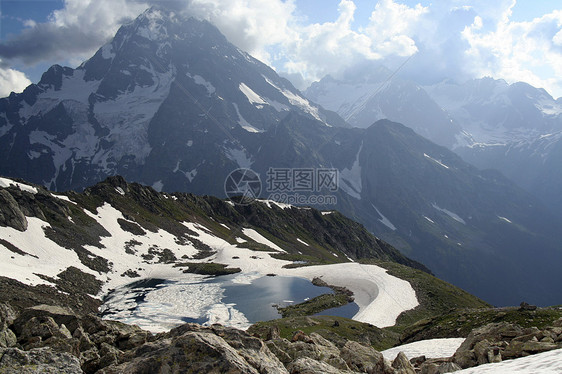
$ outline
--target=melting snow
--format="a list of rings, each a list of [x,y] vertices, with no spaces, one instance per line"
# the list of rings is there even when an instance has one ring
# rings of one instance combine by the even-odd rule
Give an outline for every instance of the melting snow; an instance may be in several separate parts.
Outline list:
[[[433,221],[433,220],[426,216],[423,216],[426,220],[434,224],[436,223]]]
[[[444,358],[451,357],[465,340],[464,338],[442,338],[440,339],[434,339],[419,341],[391,348],[381,352],[385,359],[391,360],[391,361],[395,359],[399,352],[402,352],[410,359],[424,355],[429,359],[432,358]]]
[[[160,180],[155,182],[154,182],[152,186],[156,191],[161,192],[163,187],[164,186],[162,181]]]
[[[45,275],[50,277],[54,277],[68,267],[73,266],[87,273],[97,275],[97,273],[83,265],[74,251],[62,247],[45,236],[44,228],[51,227],[48,223],[41,220],[35,217],[26,217],[28,224],[26,232],[21,232],[10,227],[0,227],[0,237],[28,254],[24,256],[11,252],[0,243],[0,275],[12,278],[29,285],[50,284],[49,282],[36,275],[37,273]]]
[[[243,228],[242,231],[246,236],[257,242],[265,245],[277,251],[283,252],[287,252],[263,236],[253,229]]]
[[[102,58],[106,59],[112,59],[116,56],[114,52],[113,53],[113,48],[112,43],[107,43],[101,48],[102,54]]]
[[[263,130],[260,130],[254,127],[242,117],[241,113],[240,113],[238,105],[236,103],[232,103],[235,109],[238,116],[238,122],[242,128],[249,132],[256,133],[263,132]]]
[[[206,89],[209,97],[216,92],[216,90],[214,86],[209,82],[202,77],[198,75],[196,75],[192,76],[191,74],[187,73],[187,76],[193,79],[196,84],[199,85],[204,86]]]
[[[558,374],[562,373],[562,349],[559,349],[550,351],[516,359],[503,361],[503,362],[482,365],[472,368],[456,371],[457,374],[494,374],[498,373],[521,374],[533,373],[550,374]]]
[[[435,203],[432,204],[432,205],[435,209],[444,213],[458,222],[459,222],[466,225],[466,222],[458,215],[446,209],[441,208]]]
[[[388,218],[383,215],[377,208],[377,207],[372,204],[371,204],[373,208],[374,208],[381,218],[382,219],[379,219],[380,222],[389,228],[394,231],[397,230],[397,229]]]
[[[225,151],[225,155],[231,160],[237,163],[237,165],[241,168],[249,168],[252,166],[253,162],[248,156],[245,150],[245,149],[226,148]]]
[[[0,177],[0,187],[2,187],[6,188],[12,186],[14,186],[18,188],[22,191],[31,192],[29,193],[35,194],[38,192],[37,188],[22,183],[16,182],[10,179]]]
[[[363,147],[363,143],[362,143],[357,153],[356,158],[351,168],[352,169],[345,168],[339,172],[341,182],[339,185],[345,193],[359,200],[361,199],[362,184],[361,175],[361,167],[359,163],[359,156],[361,152]]]
[[[448,166],[444,164],[440,161],[434,158],[433,158],[425,153],[424,152],[424,157],[425,157],[431,160],[441,166],[447,169],[449,169],[449,167]]]
[[[274,205],[282,209],[286,209],[295,208],[295,206],[288,204],[279,202],[272,200],[256,200],[268,206],[268,208],[272,209],[272,205]]]
[[[311,246],[310,245],[299,238],[297,238],[297,241],[307,246]]]
[[[249,88],[246,84],[242,83],[240,83],[239,88],[241,92],[245,95],[251,104],[256,104],[260,105],[267,104],[267,102],[262,99],[259,95]]]

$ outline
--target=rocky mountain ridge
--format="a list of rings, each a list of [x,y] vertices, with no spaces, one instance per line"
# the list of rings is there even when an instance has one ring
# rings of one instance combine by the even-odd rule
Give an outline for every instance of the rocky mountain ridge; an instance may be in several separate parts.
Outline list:
[[[498,305],[516,304],[523,299],[542,305],[555,304],[552,287],[560,281],[554,266],[560,258],[558,221],[540,202],[497,174],[472,168],[446,149],[435,145],[399,124],[383,120],[365,129],[349,128],[341,118],[309,101],[271,69],[234,47],[212,25],[157,8],[150,9],[133,22],[122,27],[114,39],[76,70],[54,66],[39,84],[30,86],[25,92],[0,101],[0,170],[0,174],[21,178],[59,191],[70,189],[80,191],[114,174],[154,187],[155,191],[180,191],[225,197],[225,180],[234,169],[250,167],[261,180],[262,198],[297,199],[323,210],[336,210],[365,225],[366,229],[431,269],[434,273]],[[310,174],[328,170],[337,176],[331,188],[319,187]],[[304,180],[291,179],[291,172],[304,172]],[[270,180],[278,173],[285,181]]]

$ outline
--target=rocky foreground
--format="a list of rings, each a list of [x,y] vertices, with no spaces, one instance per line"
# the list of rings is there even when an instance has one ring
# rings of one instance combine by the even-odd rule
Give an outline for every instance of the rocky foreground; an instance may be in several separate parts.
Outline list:
[[[382,354],[371,347],[351,340],[331,342],[317,333],[306,334],[296,330],[291,339],[282,339],[274,326],[263,340],[244,331],[216,325],[205,327],[195,324],[185,324],[165,333],[155,335],[136,327],[113,321],[103,320],[92,314],[81,316],[64,307],[40,305],[18,311],[4,302],[0,306],[0,373],[187,373],[381,373],[388,374],[443,373],[475,366],[562,348],[562,318],[545,328],[526,328],[504,322],[489,324],[472,331],[453,357],[438,359],[413,358],[409,361],[402,352],[391,362],[384,359]]]

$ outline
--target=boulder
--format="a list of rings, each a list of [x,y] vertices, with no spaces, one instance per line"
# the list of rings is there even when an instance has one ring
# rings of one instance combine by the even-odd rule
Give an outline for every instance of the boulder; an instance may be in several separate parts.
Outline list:
[[[399,352],[397,356],[393,361],[392,364],[392,368],[394,368],[396,373],[399,374],[416,374],[414,367],[412,365],[406,356],[403,352]]]
[[[20,335],[23,328],[28,322],[30,320],[34,318],[40,318],[49,317],[59,326],[64,324],[66,329],[72,334],[78,326],[79,320],[78,316],[73,312],[70,309],[58,306],[46,305],[43,304],[24,309],[18,318],[14,322],[14,328],[17,335]]]
[[[83,372],[80,365],[80,361],[74,356],[70,354],[53,352],[50,348],[41,348],[25,351],[15,348],[9,348],[5,349],[0,349],[0,369],[1,373],[26,374],[82,374]]]
[[[27,220],[18,203],[13,197],[8,190],[4,189],[0,189],[0,205],[2,208],[0,211],[0,226],[7,226],[15,229],[22,232],[26,231],[28,224]]]
[[[151,373],[168,372],[172,373],[187,372],[199,372],[204,373],[219,372],[253,374],[261,373],[254,367],[221,337],[209,332],[201,332],[191,331],[179,336],[160,340],[155,343],[150,343],[148,348],[141,347],[137,350],[134,358],[127,362],[119,365],[115,364],[102,369],[99,373]],[[278,370],[271,369],[270,373],[287,373],[286,369],[279,363]]]
[[[525,302],[521,302],[519,311],[534,311],[538,308],[537,307],[536,305],[531,305]]]
[[[289,373],[294,374],[339,374],[352,373],[351,371],[345,370],[337,369],[330,365],[324,362],[318,361],[307,357],[303,357],[296,360],[290,363],[287,367]]]
[[[443,363],[437,367],[437,369],[436,373],[438,374],[451,373],[462,369],[461,368],[460,366],[452,362],[446,362],[448,363]]]
[[[378,373],[382,374],[393,373],[394,371],[389,364],[384,358],[382,354],[369,346],[365,346],[359,343],[349,340],[341,350],[341,357],[346,363],[350,370],[363,373]]]

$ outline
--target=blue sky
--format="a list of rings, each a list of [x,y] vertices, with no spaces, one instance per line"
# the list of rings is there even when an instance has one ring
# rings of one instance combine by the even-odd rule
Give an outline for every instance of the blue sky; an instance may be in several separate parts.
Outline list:
[[[210,20],[234,43],[272,66],[302,88],[327,74],[336,76],[366,62],[383,64],[393,68],[413,56],[401,74],[425,84],[431,84],[446,78],[461,80],[490,76],[510,82],[523,81],[546,89],[556,97],[562,96],[562,2],[549,0],[466,0],[437,0],[433,1],[389,0],[174,0],[190,14]],[[122,23],[135,17],[147,7],[160,0],[0,0],[0,94],[5,95],[12,90],[20,91],[31,82],[37,82],[42,72],[52,64],[75,66],[92,55],[96,49],[108,41]]]

